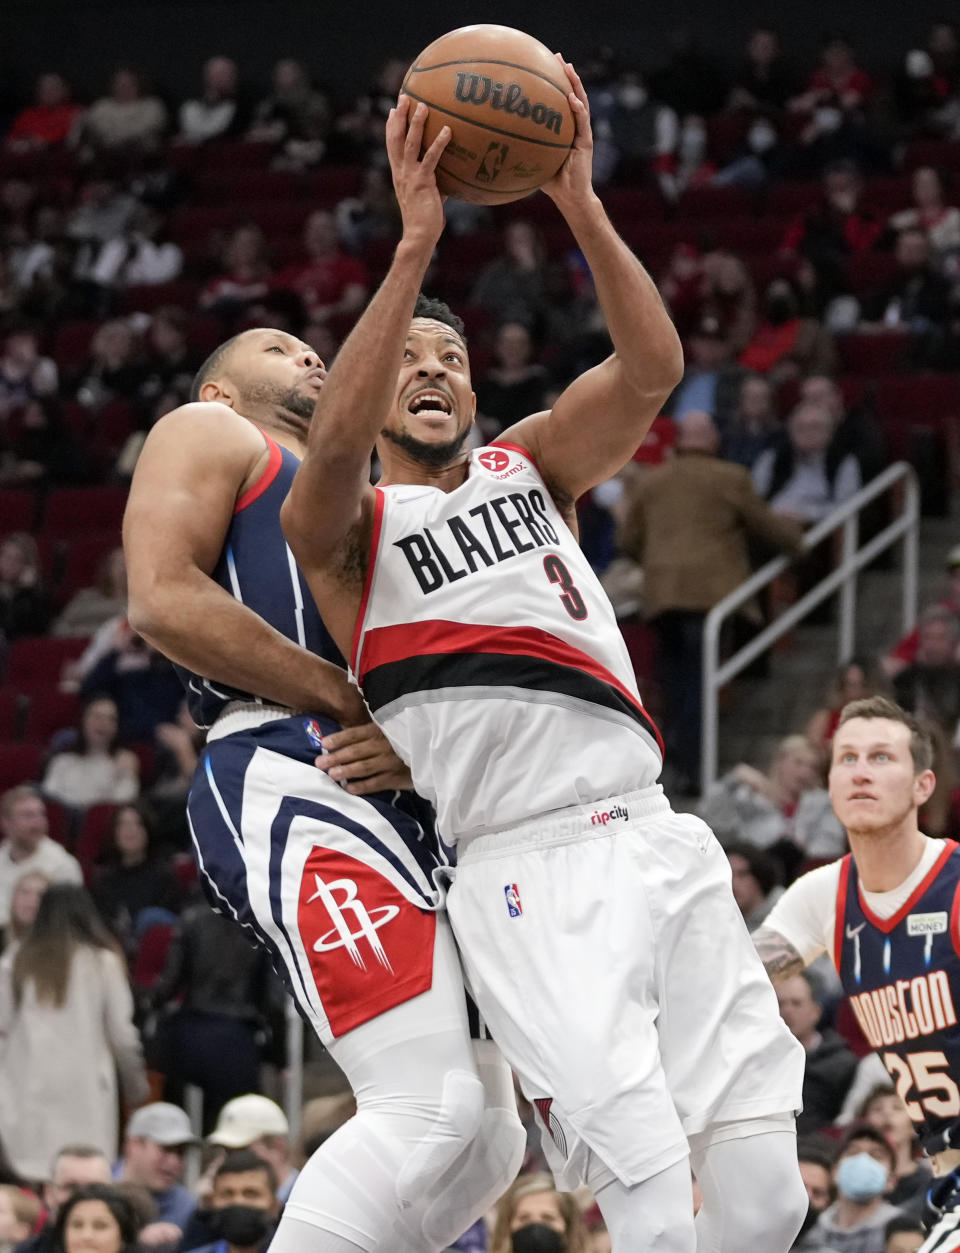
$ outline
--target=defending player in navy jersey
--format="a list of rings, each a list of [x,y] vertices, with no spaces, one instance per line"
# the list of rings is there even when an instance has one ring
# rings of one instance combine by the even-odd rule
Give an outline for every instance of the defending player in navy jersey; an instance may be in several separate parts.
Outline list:
[[[913,1121],[936,1174],[947,1177],[934,1191],[935,1209],[946,1211],[923,1247],[926,1253],[952,1253],[960,1248],[960,1212],[956,1212],[960,1148],[960,848],[954,841],[927,838],[918,827],[918,811],[935,787],[931,736],[915,718],[884,697],[873,697],[846,705],[833,740],[829,787],[834,810],[847,830],[851,851],[844,859],[808,872],[788,888],[753,939],[773,981],[790,977],[825,951],[833,960],[862,1031],[885,1065]]]
[[[680,344],[651,279],[614,231],[591,185],[592,144],[585,92],[565,62],[578,129],[573,152],[547,188],[587,258],[615,347],[612,357],[571,384],[549,412],[526,417],[486,450],[466,450],[475,407],[462,323],[440,302],[418,301],[419,286],[444,222],[433,170],[450,133],[446,128],[421,159],[425,109],[401,97],[387,124],[387,145],[404,231],[385,282],[341,349],[322,394],[307,450],[282,513],[284,528],[332,635],[349,660],[371,711],[411,770],[418,791],[436,804],[441,835],[459,846],[446,901],[472,989],[489,1026],[538,1112],[555,1169],[566,1187],[585,1180],[595,1192],[617,1253],[785,1252],[808,1208],[796,1158],[793,1110],[798,1106],[804,1057],[784,1025],[733,899],[724,852],[699,818],[673,814],[656,781],[662,764],[659,737],[643,706],[614,614],[573,535],[575,499],[628,461],[681,373]],[[384,468],[384,484],[372,489],[365,469],[375,440]],[[695,1228],[690,1183],[691,1156],[705,1197]],[[339,778],[342,756],[333,736],[324,768]]]
[[[488,1040],[470,1044],[459,959],[431,876],[437,864],[432,833],[416,819],[408,772],[369,718],[282,535],[278,513],[296,472],[326,370],[309,346],[281,331],[261,327],[240,333],[210,356],[194,382],[195,401],[164,417],[150,433],[136,469],[124,524],[132,625],[175,663],[184,681],[192,714],[209,732],[187,806],[201,877],[215,908],[237,920],[270,954],[299,1008],[355,1087],[359,1112],[310,1159],[294,1187],[272,1246],[277,1253],[391,1253],[445,1248],[504,1190],[518,1167],[524,1139],[515,1111],[510,1074]],[[351,745],[351,779],[336,784],[313,764],[326,737],[337,732]]]

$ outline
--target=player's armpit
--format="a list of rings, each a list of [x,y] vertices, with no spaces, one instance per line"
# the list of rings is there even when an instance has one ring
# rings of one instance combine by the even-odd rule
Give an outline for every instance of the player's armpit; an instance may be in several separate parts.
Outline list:
[[[800,973],[804,968],[805,964],[801,955],[781,934],[769,927],[759,927],[752,936],[755,947],[772,982],[776,984]]]

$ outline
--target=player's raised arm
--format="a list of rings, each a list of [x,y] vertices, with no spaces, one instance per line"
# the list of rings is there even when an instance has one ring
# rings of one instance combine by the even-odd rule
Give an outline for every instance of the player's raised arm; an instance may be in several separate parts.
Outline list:
[[[572,86],[570,99],[578,130],[572,151],[556,176],[543,189],[557,204],[572,231],[591,270],[614,349],[614,355],[573,382],[558,399],[550,413],[533,415],[503,433],[502,439],[529,448],[550,485],[574,497],[616,472],[635,452],[663,404],[681,378],[683,366],[681,344],[652,279],[615,230],[591,184],[593,145],[586,92],[571,65],[562,62]]]
[[[129,616],[133,628],[171,660],[212,680],[293,708],[308,708],[348,723],[368,720],[364,707],[341,669],[297,646],[222,588],[211,576],[223,546],[238,495],[267,452],[259,431],[223,405],[203,403],[186,405],[163,418],[149,434],[136,467],[124,520],[123,537],[128,570]]]
[[[451,133],[445,126],[427,151],[420,157],[427,107],[419,103],[412,112],[409,98],[402,95],[386,122],[386,146],[404,229],[387,276],[339,351],[320,398],[310,430],[308,448],[281,514],[283,529],[303,570],[323,568],[361,517],[363,502],[369,494],[369,458],[394,396],[406,338],[421,283],[445,221],[434,170]]]

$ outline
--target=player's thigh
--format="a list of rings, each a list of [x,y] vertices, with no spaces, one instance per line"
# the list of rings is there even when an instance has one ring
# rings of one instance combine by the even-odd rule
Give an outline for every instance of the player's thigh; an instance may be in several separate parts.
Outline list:
[[[653,930],[636,864],[613,837],[501,852],[492,858],[466,859],[457,870],[447,901],[469,983],[492,1033],[536,1106],[562,1157],[572,1158],[577,1144],[596,1153],[623,1181],[636,1182],[685,1153],[682,1131],[664,1080],[656,1023],[659,1010]]]
[[[660,1012],[658,1028],[664,1068],[670,1090],[688,1133],[699,1132],[713,1122],[778,1113],[799,1107],[804,1061],[803,1052],[780,1018],[776,996],[759,959],[732,894],[728,861],[710,829],[694,815],[673,815],[644,825],[634,849],[646,867],[656,949]]]

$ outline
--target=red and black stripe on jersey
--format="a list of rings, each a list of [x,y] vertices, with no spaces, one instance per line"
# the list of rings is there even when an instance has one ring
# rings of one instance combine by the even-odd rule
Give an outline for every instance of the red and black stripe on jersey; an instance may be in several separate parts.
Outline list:
[[[552,693],[625,714],[634,721],[656,742],[662,756],[663,746],[658,729],[636,696],[613,674],[592,657],[545,630],[529,627],[507,628],[440,620],[432,620],[371,629],[364,638],[357,674],[366,701],[374,714],[394,701],[425,691],[468,687],[525,689],[531,692]]]

